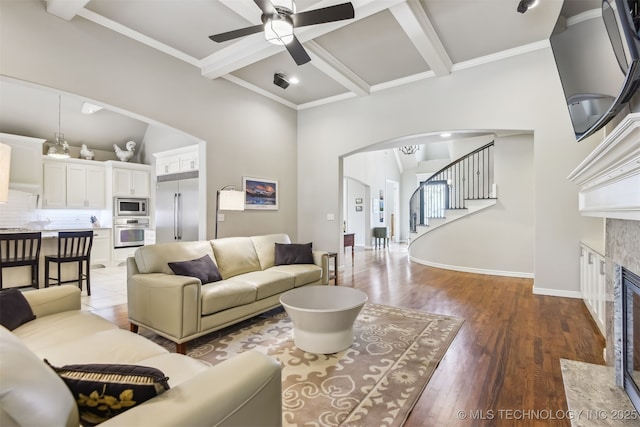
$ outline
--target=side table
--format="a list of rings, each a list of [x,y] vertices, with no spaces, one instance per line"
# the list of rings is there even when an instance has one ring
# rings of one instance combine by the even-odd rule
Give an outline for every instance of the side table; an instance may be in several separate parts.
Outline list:
[[[339,255],[335,252],[328,252],[329,274],[329,281],[334,280],[334,285],[337,286],[338,284],[338,266],[337,255]],[[333,269],[331,269],[331,262],[333,259]]]

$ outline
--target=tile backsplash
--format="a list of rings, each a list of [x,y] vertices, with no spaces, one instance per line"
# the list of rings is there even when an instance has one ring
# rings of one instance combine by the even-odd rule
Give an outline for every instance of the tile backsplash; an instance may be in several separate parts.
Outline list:
[[[62,229],[92,227],[90,220],[91,216],[96,216],[103,227],[110,227],[112,219],[109,210],[86,209],[37,209],[38,200],[38,196],[34,194],[13,190],[9,190],[9,198],[7,204],[0,205],[0,227],[15,227],[38,228],[38,224],[31,223],[34,221],[45,221],[50,223],[43,228],[48,229]]]

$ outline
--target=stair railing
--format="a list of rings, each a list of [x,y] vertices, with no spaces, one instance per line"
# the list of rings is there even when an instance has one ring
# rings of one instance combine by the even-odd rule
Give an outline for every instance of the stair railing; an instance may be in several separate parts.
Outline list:
[[[446,166],[421,183],[410,198],[410,231],[416,233],[418,225],[427,226],[429,218],[445,218],[445,210],[458,209],[466,209],[466,200],[492,199],[493,173],[493,158],[494,140],[460,158]]]

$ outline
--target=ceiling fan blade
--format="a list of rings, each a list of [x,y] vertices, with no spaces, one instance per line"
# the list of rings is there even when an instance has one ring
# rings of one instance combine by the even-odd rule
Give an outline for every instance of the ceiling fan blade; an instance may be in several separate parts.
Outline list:
[[[213,35],[209,36],[210,39],[218,43],[227,41],[244,36],[253,34],[264,31],[264,24],[253,26],[227,32]]]
[[[306,51],[301,44],[298,39],[294,36],[292,41],[285,45],[286,48],[296,63],[298,65],[302,65],[310,61],[311,59]]]
[[[354,18],[354,10],[353,5],[349,2],[323,8],[298,13],[291,15],[294,27],[298,27],[343,20]]]
[[[275,8],[271,2],[270,0],[254,0],[255,4],[262,10],[263,14],[268,15],[272,15],[277,13]]]

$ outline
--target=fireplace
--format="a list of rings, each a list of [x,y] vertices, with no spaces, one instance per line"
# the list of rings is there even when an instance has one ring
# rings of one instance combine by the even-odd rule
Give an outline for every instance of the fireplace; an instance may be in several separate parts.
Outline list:
[[[640,277],[624,268],[622,268],[622,308],[623,312],[622,321],[622,364],[623,386],[637,411],[640,411]]]

